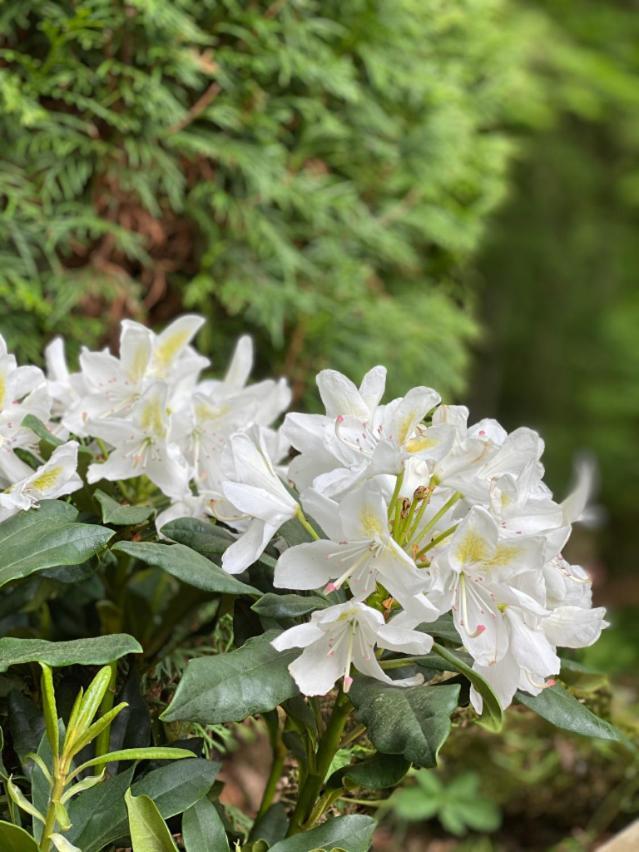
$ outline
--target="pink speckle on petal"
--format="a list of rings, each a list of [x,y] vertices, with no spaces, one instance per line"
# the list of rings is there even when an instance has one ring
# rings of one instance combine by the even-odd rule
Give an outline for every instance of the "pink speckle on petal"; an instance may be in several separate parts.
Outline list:
[[[338,415],[336,419],[337,424],[341,424],[344,420],[344,416],[342,415]]]

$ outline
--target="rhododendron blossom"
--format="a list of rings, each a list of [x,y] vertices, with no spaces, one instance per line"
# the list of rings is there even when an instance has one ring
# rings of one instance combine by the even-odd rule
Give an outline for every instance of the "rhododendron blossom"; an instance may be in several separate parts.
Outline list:
[[[428,626],[447,615],[476,673],[488,683],[503,708],[510,704],[517,689],[536,695],[560,672],[559,647],[577,648],[592,644],[606,625],[603,608],[592,608],[589,575],[563,558],[562,550],[588,499],[588,475],[582,475],[572,495],[559,503],[543,480],[543,440],[526,426],[509,433],[495,420],[485,419],[471,426],[465,406],[443,404],[437,391],[420,385],[385,403],[386,368],[374,366],[358,385],[336,371],[324,369],[316,378],[325,413],[290,412],[278,423],[292,397],[284,379],[248,382],[254,358],[251,339],[242,337],[221,380],[201,375],[210,364],[192,345],[203,319],[183,315],[157,335],[137,322],[123,321],[118,353],[81,351],[78,373],[68,369],[62,341],[54,340],[46,351],[47,377],[38,368],[19,366],[0,340],[0,519],[84,487],[77,469],[78,450],[88,455],[87,483],[117,482],[133,500],[153,497],[158,531],[170,521],[189,516],[223,526],[232,540],[220,559],[224,571],[241,575],[259,561],[270,574],[271,588],[315,593],[316,610],[271,640],[276,651],[301,649],[288,668],[302,693],[322,696],[340,680],[345,691],[358,674],[400,687],[421,682],[420,664],[434,645]],[[43,458],[34,421],[51,433],[54,449]],[[286,548],[279,530],[292,523],[299,530],[295,544]],[[484,699],[473,686],[470,699],[479,713]],[[400,678],[389,673],[403,667]]]

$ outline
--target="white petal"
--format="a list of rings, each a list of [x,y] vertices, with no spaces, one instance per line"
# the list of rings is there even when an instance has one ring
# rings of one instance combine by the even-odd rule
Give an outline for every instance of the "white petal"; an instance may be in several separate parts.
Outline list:
[[[323,370],[318,374],[316,379],[322,401],[326,410],[326,415],[330,418],[335,418],[339,416],[352,415],[363,420],[369,419],[369,410],[360,393],[352,381],[342,374],[333,370]]]
[[[279,526],[294,515],[296,506],[292,506],[290,502],[282,500],[280,495],[270,490],[240,483],[232,482],[224,482],[222,486],[223,492],[228,501],[241,512],[250,516],[259,518],[265,522]]]
[[[278,529],[255,518],[248,526],[246,530],[223,554],[221,563],[222,567],[227,573],[234,574],[240,573],[254,563],[261,555],[275,532]]]
[[[455,532],[452,538],[448,552],[448,558],[452,568],[459,571],[471,569],[489,560],[495,551],[499,534],[497,524],[490,514],[483,508],[474,506]]]
[[[360,385],[359,392],[362,399],[371,413],[378,406],[384,394],[387,374],[386,366],[378,365],[367,372],[364,376]]]
[[[120,360],[125,373],[128,379],[135,384],[139,383],[146,373],[151,357],[153,341],[153,336],[149,329],[139,323],[123,319],[120,340]]]
[[[253,342],[251,336],[245,335],[238,340],[230,363],[224,379],[225,384],[238,389],[243,388],[247,381],[251,372],[253,364]]]
[[[384,430],[387,437],[392,437],[395,443],[401,446],[410,438],[418,424],[424,419],[425,415],[441,401],[439,394],[432,389],[425,387],[415,387],[410,390],[397,406],[389,408],[390,416],[386,421]]]
[[[388,524],[387,505],[380,488],[369,483],[365,483],[346,496],[340,503],[340,508],[345,536],[350,541],[369,540],[388,536]]]
[[[157,338],[155,342],[153,356],[153,368],[158,376],[165,376],[174,365],[204,323],[204,318],[196,315],[184,315],[171,323]]]
[[[432,648],[433,642],[433,638],[429,635],[418,631],[405,628],[396,624],[393,620],[381,627],[378,632],[378,645],[389,650],[414,655],[428,654]]]
[[[543,622],[543,628],[546,635],[554,646],[577,648],[591,646],[599,637],[603,628],[607,626],[605,619],[605,608],[584,609],[579,607],[569,606],[562,606],[554,610]]]
[[[333,541],[339,541],[345,538],[340,515],[340,508],[338,502],[312,488],[307,488],[300,496],[305,513],[315,520],[326,535]]]
[[[324,636],[316,642],[308,646],[294,662],[290,664],[289,671],[303,694],[310,696],[321,696],[327,694],[332,688],[337,680],[344,674],[347,660],[345,646],[343,642],[335,653],[331,652],[328,642],[328,638]]]
[[[286,630],[271,641],[271,644],[276,650],[281,651],[293,648],[304,648],[325,636],[324,632],[311,622],[297,625]]]
[[[330,580],[334,579],[346,570],[347,565],[340,561],[338,555],[341,547],[331,541],[323,540],[306,543],[289,548],[279,557],[274,574],[274,586],[280,588],[306,590],[317,589],[326,585]]]
[[[573,490],[564,500],[561,505],[564,520],[566,524],[571,524],[577,521],[584,512],[595,487],[596,477],[596,461],[591,457],[582,457],[576,465],[577,482]]]

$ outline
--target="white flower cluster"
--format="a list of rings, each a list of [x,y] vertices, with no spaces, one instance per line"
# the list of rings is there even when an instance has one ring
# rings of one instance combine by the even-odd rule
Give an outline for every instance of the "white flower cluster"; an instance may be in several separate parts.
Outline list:
[[[603,608],[591,608],[590,582],[583,568],[567,564],[560,554],[574,522],[584,509],[588,488],[585,482],[560,505],[543,482],[542,441],[537,433],[524,427],[509,434],[493,419],[468,427],[466,407],[442,405],[438,393],[424,386],[411,389],[406,396],[382,405],[387,371],[379,366],[367,373],[359,388],[343,375],[327,369],[316,377],[326,414],[288,413],[280,430],[271,426],[290,404],[290,392],[284,380],[246,385],[253,361],[251,339],[241,337],[224,380],[200,380],[201,371],[210,363],[190,346],[204,320],[184,315],[158,335],[137,322],[123,321],[119,353],[82,351],[79,373],[69,373],[60,339],[47,347],[47,378],[35,367],[18,367],[2,342],[0,362],[0,472],[5,490],[0,494],[0,518],[83,487],[76,470],[78,442],[61,443],[46,463],[37,464],[37,436],[22,424],[27,413],[35,416],[63,441],[72,434],[96,455],[86,474],[88,482],[124,480],[145,475],[171,503],[157,518],[158,529],[177,517],[215,517],[238,533],[221,562],[228,573],[239,573],[257,561],[282,524],[296,517],[316,539],[284,550],[277,562],[273,584],[281,589],[334,591],[341,602],[316,610],[308,622],[285,631],[272,642],[277,649],[304,649],[289,669],[304,694],[326,694],[341,677],[347,690],[354,670],[392,684],[415,684],[417,677],[391,681],[380,663],[381,649],[423,657],[433,646],[426,626],[448,611],[477,670],[507,707],[518,688],[537,695],[560,669],[556,648],[592,645],[605,625]],[[482,697],[473,690],[470,699],[480,712]],[[20,457],[31,453],[32,466]]]

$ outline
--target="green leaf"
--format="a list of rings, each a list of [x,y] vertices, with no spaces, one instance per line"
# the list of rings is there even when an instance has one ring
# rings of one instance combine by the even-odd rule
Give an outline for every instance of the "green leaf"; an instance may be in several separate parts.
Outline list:
[[[42,570],[67,565],[79,565],[103,549],[115,533],[111,530],[102,526],[75,522],[78,513],[71,505],[55,501],[43,501],[40,508],[21,512],[0,523],[0,586]]]
[[[0,821],[0,847],[3,852],[38,852],[38,846],[34,839],[22,828],[4,821]]]
[[[300,617],[316,610],[326,608],[330,602],[324,598],[317,595],[304,596],[295,594],[282,594],[266,593],[250,608],[260,616],[278,619]]]
[[[440,616],[436,621],[420,625],[419,629],[426,633],[445,641],[449,642],[457,647],[461,646],[462,642],[458,632],[454,625],[453,618],[451,613],[447,613]]]
[[[73,775],[77,775],[89,768],[112,762],[135,760],[177,760],[193,758],[193,752],[186,749],[167,747],[147,747],[143,748],[135,748],[119,750],[95,757],[85,762],[74,770]]]
[[[133,852],[177,852],[177,848],[167,827],[152,799],[144,795],[136,797],[132,795],[131,790],[126,790],[125,801],[128,813],[130,832]]]
[[[362,815],[350,815],[331,819],[314,829],[285,839],[272,846],[269,852],[307,852],[318,849],[333,849],[337,847],[348,852],[368,852],[376,825],[375,820],[370,817]]]
[[[411,763],[401,756],[393,754],[377,754],[372,757],[355,764],[342,773],[343,781],[350,787],[361,787],[371,789],[382,789],[394,787],[403,779],[410,767]]]
[[[154,514],[155,510],[153,506],[125,506],[120,504],[103,491],[97,490],[94,495],[101,507],[102,519],[103,523],[118,526],[135,526],[143,523]]]
[[[130,785],[134,796],[147,795],[154,801],[163,819],[167,819],[184,812],[208,793],[221,764],[202,759],[192,758],[171,763],[150,772],[131,786],[132,768],[77,796],[68,806],[72,827],[68,834],[69,839],[85,852],[98,852],[127,834],[127,814],[123,796]]]
[[[230,848],[224,826],[216,808],[208,799],[203,798],[188,809],[182,817],[182,833],[186,852],[200,852],[207,849],[213,849],[217,852],[227,852]]]
[[[560,676],[562,681],[569,686],[574,687],[581,691],[594,691],[608,685],[608,676],[604,673],[593,669],[580,663],[570,659],[561,659],[561,672]]]
[[[56,700],[51,669],[45,664],[41,663],[42,674],[41,679],[41,689],[43,704],[43,713],[45,721],[45,726],[53,756],[57,756],[59,752],[59,738],[58,717]]]
[[[593,713],[560,685],[556,683],[554,686],[545,688],[538,696],[533,696],[521,691],[517,692],[515,697],[517,702],[525,706],[558,728],[583,736],[594,737],[621,742],[630,745],[628,740],[623,733],[610,723],[597,716]]]
[[[107,636],[97,637],[59,642],[36,639],[4,638],[0,640],[0,672],[6,671],[10,666],[33,662],[37,662],[53,667],[77,665],[103,665],[131,653],[141,653],[142,649],[139,643],[132,637],[126,634],[114,634]]]
[[[43,445],[51,450],[53,450],[65,443],[49,431],[44,423],[33,414],[27,414],[21,422],[22,426],[31,430],[40,440],[41,447]]]
[[[285,807],[282,802],[276,802],[270,806],[266,812],[256,819],[250,832],[249,839],[254,842],[260,840],[267,843],[269,847],[286,836],[289,825],[289,818]]]
[[[466,677],[481,696],[483,700],[482,714],[478,720],[478,724],[490,731],[499,732],[503,724],[503,712],[497,698],[486,681],[456,654],[434,642],[433,651],[448,663],[454,671],[458,671]]]
[[[225,572],[218,566],[192,549],[181,544],[170,545],[144,542],[118,542],[112,550],[126,553],[150,565],[160,568],[185,583],[205,591],[237,595],[242,594],[259,595],[258,590],[238,580]]]
[[[367,726],[367,734],[378,750],[383,753],[403,755],[407,760],[419,766],[432,767],[436,765],[439,751],[449,734],[451,727],[450,716],[457,706],[460,685],[422,685],[410,687],[391,686],[370,678],[355,678],[350,694],[351,700],[357,709],[357,715]]]
[[[247,641],[242,647],[229,653],[191,660],[188,665],[171,704],[160,717],[165,721],[187,720],[208,724],[242,720],[249,716],[271,710],[298,692],[297,688],[288,671],[288,666],[299,652],[295,649],[283,652],[276,651],[269,642],[279,633],[271,631]]]
[[[212,522],[193,518],[174,519],[162,527],[162,534],[173,541],[185,545],[206,557],[210,559],[221,555],[235,540],[230,531]]]

